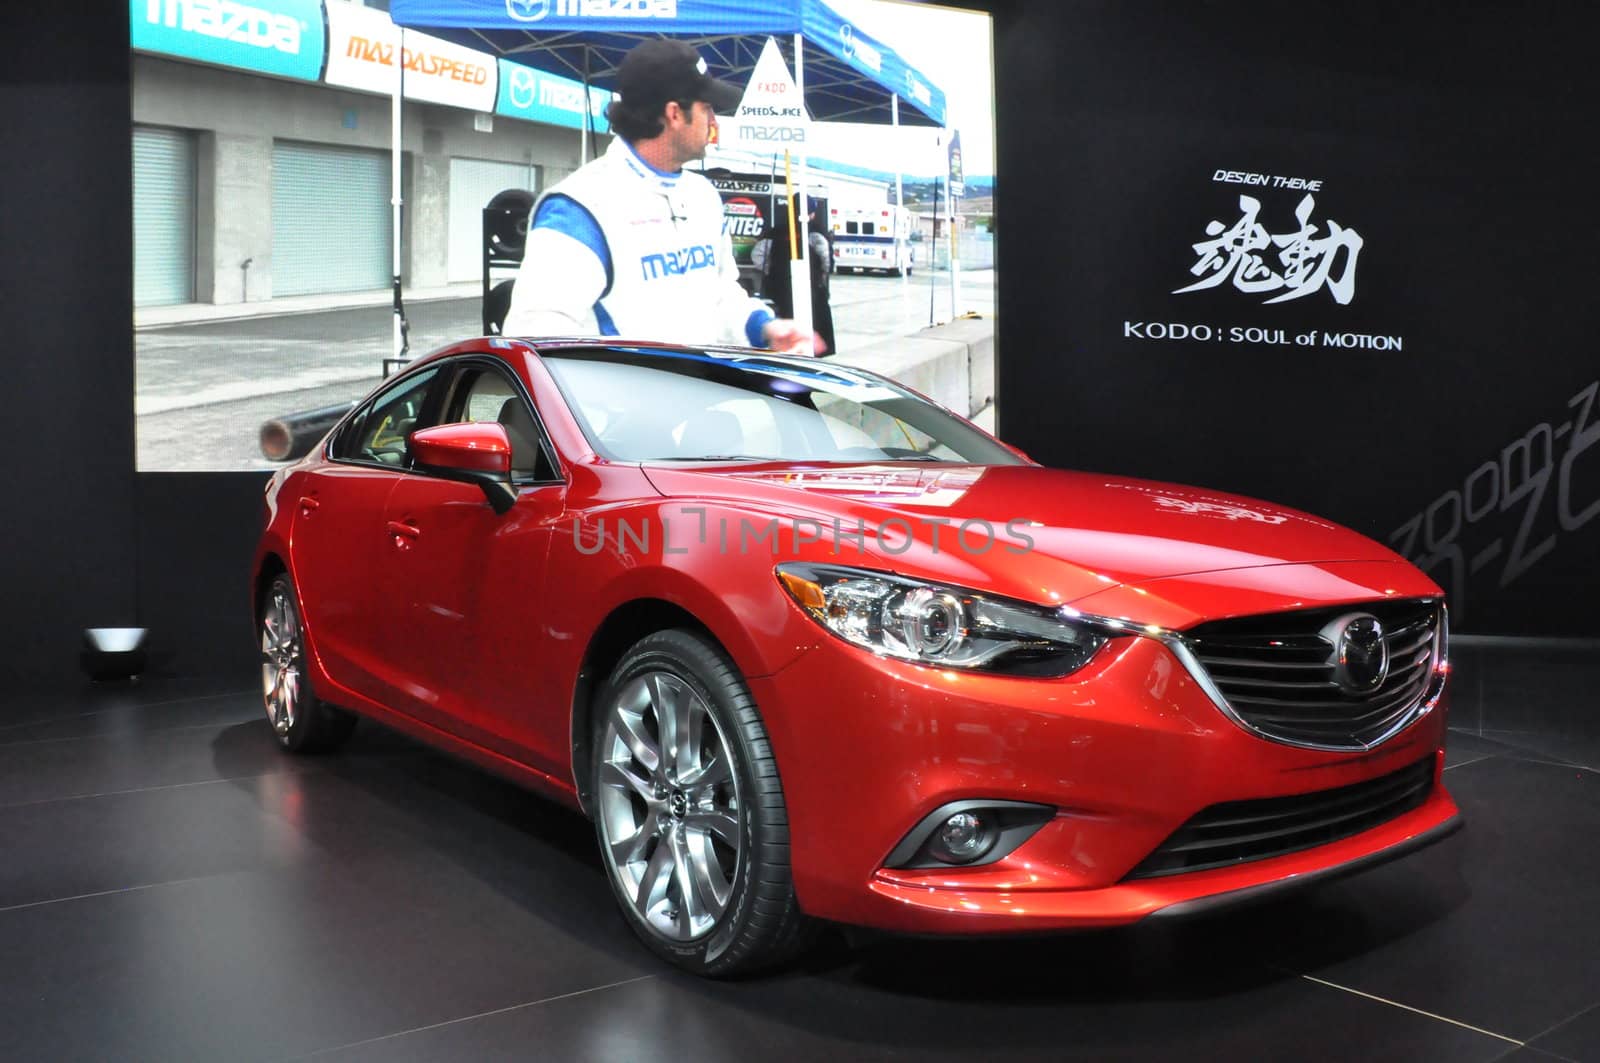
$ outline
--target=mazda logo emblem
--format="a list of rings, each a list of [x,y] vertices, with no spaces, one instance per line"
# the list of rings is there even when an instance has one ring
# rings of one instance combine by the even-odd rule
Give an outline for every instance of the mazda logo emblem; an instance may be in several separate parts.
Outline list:
[[[1358,613],[1339,617],[1323,629],[1322,637],[1333,644],[1332,661],[1335,681],[1341,690],[1350,695],[1364,695],[1372,693],[1382,686],[1389,673],[1388,644],[1380,621],[1370,614]]]
[[[549,14],[550,0],[505,0],[505,9],[509,18],[521,22],[534,22],[542,20]]]
[[[533,70],[520,66],[512,66],[509,81],[510,94],[513,105],[519,108],[529,108],[534,104],[536,86]]]

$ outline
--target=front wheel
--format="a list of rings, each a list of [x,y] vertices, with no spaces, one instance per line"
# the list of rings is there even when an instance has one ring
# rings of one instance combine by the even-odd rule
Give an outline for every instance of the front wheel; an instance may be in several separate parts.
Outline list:
[[[810,939],[810,925],[797,906],[789,863],[787,816],[776,765],[761,718],[740,675],[718,646],[699,633],[678,629],[652,634],[629,649],[600,694],[593,777],[597,834],[609,881],[629,925],[648,947],[671,963],[701,975],[727,977],[778,964],[799,952]]]

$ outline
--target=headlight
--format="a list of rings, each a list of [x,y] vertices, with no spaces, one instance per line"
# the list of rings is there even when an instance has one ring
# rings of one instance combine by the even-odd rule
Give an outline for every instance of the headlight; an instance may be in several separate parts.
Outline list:
[[[1115,633],[1097,630],[1094,626],[1046,608],[874,571],[835,566],[790,563],[777,566],[778,580],[810,617],[835,635],[872,652],[929,665],[1037,676],[1060,677],[1082,668]]]

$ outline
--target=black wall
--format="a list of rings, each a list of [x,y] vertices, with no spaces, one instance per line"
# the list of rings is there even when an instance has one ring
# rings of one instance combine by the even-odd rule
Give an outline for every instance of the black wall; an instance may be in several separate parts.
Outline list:
[[[0,609],[0,681],[26,683],[78,675],[83,629],[94,626],[146,626],[152,671],[248,675],[253,655],[247,569],[259,522],[264,474],[135,474],[133,391],[130,63],[126,6],[102,5],[93,18],[71,5],[51,11],[9,11],[0,27],[17,52],[0,76],[0,112],[4,117],[0,156],[0,246],[5,250],[0,323],[6,343],[6,459],[0,462],[0,498],[4,498],[4,607]]]
[[[1190,3],[995,3],[999,144],[1001,432],[1048,462],[1206,484],[1302,505],[1385,539],[1434,505],[1434,534],[1410,545],[1456,595],[1458,625],[1477,631],[1595,634],[1600,518],[1583,522],[1600,496],[1600,447],[1588,448],[1568,400],[1598,377],[1592,190],[1597,89],[1582,6]],[[148,625],[157,669],[247,675],[251,652],[245,569],[258,525],[261,475],[139,475],[134,472],[129,99],[126,9],[109,6],[93,19],[72,5],[0,15],[14,54],[0,76],[4,334],[7,411],[3,473],[6,608],[0,611],[0,663],[6,681],[74,675],[81,629],[96,625]],[[1364,235],[1355,300],[1339,307],[1325,293],[1273,307],[1231,289],[1177,296],[1207,221],[1236,219],[1238,188],[1209,181],[1217,167],[1324,180],[1313,220],[1337,220]],[[1129,320],[1403,335],[1401,353],[1126,338]],[[1545,423],[1529,472],[1503,478],[1502,449]],[[1297,201],[1275,190],[1260,195],[1278,233]],[[1471,521],[1452,532],[1453,498],[1472,478]]]
[[[1390,543],[1447,586],[1456,630],[1497,633],[1600,634],[1600,414],[1593,187],[1600,94],[1584,10],[1577,5],[1154,3],[1001,4],[997,5],[1000,429],[1008,438],[1047,463],[1205,485],[1302,506]],[[1217,169],[1320,180],[1310,220],[1326,235],[1329,220],[1360,232],[1354,297],[1343,306],[1327,291],[1274,304],[1230,284],[1184,294],[1209,221],[1238,222],[1241,192],[1257,199],[1269,233],[1292,232],[1305,191],[1215,182]],[[1400,340],[1400,350],[1326,345],[1327,333]],[[1235,342],[1233,329],[1261,329],[1254,342]]]
[[[5,344],[5,457],[0,462],[5,586],[0,611],[0,664],[5,680],[73,673],[82,628],[132,624],[137,614],[132,388],[129,67],[126,14],[92,18],[81,8],[68,6],[51,15],[8,12],[0,38],[12,42],[14,55],[0,72],[0,246],[4,255],[0,332]]]

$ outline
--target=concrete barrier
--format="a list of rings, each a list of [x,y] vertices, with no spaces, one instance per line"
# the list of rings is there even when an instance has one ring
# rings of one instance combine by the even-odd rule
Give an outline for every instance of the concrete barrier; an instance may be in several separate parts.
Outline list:
[[[882,340],[840,356],[838,362],[877,372],[918,391],[956,413],[971,418],[991,408],[994,396],[994,318],[968,317],[920,330],[907,336]]]

